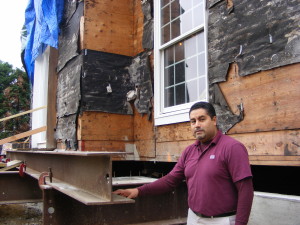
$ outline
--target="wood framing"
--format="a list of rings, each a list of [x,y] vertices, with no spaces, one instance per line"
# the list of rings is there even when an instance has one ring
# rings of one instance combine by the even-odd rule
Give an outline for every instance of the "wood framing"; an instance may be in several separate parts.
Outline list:
[[[56,127],[56,101],[57,81],[57,77],[56,66],[58,62],[58,51],[55,49],[51,47],[50,50],[49,60],[49,64],[48,89],[48,96],[47,105],[48,103],[47,112],[47,121],[46,140],[47,140],[46,144],[46,148],[51,148],[55,149],[56,147],[56,143],[54,135],[54,131]]]

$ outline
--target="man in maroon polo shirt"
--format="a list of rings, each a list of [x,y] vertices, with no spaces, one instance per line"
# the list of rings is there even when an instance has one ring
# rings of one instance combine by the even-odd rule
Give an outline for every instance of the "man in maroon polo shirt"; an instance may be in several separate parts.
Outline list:
[[[188,203],[189,207],[187,223],[189,225],[205,224],[226,225],[238,225],[247,224],[252,206],[253,192],[252,175],[247,151],[243,144],[232,138],[221,133],[217,127],[217,120],[214,107],[210,103],[204,102],[198,102],[192,106],[189,113],[191,128],[196,139],[195,143],[187,147],[170,173],[154,182],[137,188],[129,189],[121,189],[114,192],[115,193],[130,198],[134,198],[138,196],[160,194],[171,191],[184,180],[186,180],[188,191]]]

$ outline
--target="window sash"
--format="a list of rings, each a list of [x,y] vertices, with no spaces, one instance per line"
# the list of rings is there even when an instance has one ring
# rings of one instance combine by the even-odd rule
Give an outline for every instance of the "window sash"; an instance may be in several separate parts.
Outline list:
[[[154,33],[155,37],[154,42],[154,56],[155,60],[154,65],[154,74],[155,78],[154,82],[155,88],[154,92],[155,104],[155,123],[156,125],[187,121],[189,120],[188,115],[188,111],[191,106],[195,101],[185,103],[168,107],[165,107],[165,88],[164,81],[165,77],[164,70],[165,70],[164,59],[165,50],[186,39],[198,33],[204,33],[204,50],[205,51],[201,52],[205,58],[205,72],[200,77],[198,72],[195,80],[200,80],[204,81],[206,85],[206,89],[205,93],[198,93],[197,89],[197,96],[202,95],[204,100],[206,100],[208,95],[207,72],[206,53],[207,55],[206,46],[205,14],[203,17],[203,23],[198,25],[190,30],[183,33],[171,40],[165,43],[161,43],[161,10],[160,5],[158,1],[154,1],[154,6],[155,26]],[[185,88],[191,88],[193,84],[191,79],[186,80],[186,77],[184,81]],[[203,5],[203,15],[205,11],[204,4],[204,0],[201,4]],[[190,59],[185,57],[184,57],[184,62]],[[170,119],[173,115],[175,119]],[[172,89],[172,86],[167,87]],[[200,83],[196,85],[199,87]],[[169,2],[175,2],[174,0]],[[189,10],[194,10],[193,8]],[[176,86],[174,84],[173,88]],[[197,7],[200,5],[199,3]],[[191,1],[193,0],[186,0]]]

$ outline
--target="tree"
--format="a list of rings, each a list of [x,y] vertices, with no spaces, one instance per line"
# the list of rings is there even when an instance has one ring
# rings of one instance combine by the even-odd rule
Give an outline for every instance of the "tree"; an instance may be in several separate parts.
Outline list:
[[[30,102],[31,90],[28,78],[25,72],[17,68],[15,70],[9,63],[0,61],[0,118],[7,117],[30,109]],[[6,121],[0,122],[0,139],[1,139],[20,133],[24,132],[29,130],[30,126],[30,115],[26,114]]]

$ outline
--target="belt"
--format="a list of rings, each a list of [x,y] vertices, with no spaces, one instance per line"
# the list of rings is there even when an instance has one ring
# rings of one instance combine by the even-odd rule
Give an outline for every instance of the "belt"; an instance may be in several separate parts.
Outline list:
[[[200,213],[199,213],[192,211],[198,216],[204,218],[210,218],[225,217],[234,215],[236,214],[235,210],[234,212],[230,212],[217,215],[213,216],[210,216],[204,215]]]

